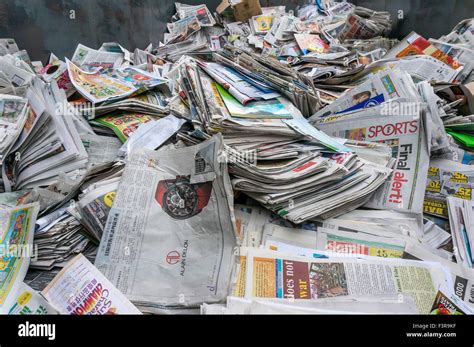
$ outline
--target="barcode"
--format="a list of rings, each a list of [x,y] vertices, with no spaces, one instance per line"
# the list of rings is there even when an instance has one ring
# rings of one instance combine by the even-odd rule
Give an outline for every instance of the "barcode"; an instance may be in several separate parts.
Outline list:
[[[112,243],[116,227],[118,222],[118,218],[119,214],[117,213],[115,213],[112,218],[113,218],[111,224],[109,233],[109,237],[107,241],[106,246],[105,253],[104,251],[105,256],[109,256]]]

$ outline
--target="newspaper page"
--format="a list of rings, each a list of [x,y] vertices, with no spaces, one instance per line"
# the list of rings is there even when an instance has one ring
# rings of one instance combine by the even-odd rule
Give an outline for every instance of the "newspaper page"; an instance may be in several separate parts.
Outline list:
[[[452,283],[447,287],[468,306],[474,307],[474,270],[463,267],[451,261],[434,254],[431,250],[421,246],[418,242],[414,242],[411,238],[401,237],[406,241],[405,250],[403,254],[403,259],[437,263],[441,264],[448,271],[449,283]],[[373,259],[373,257],[361,254],[349,253],[340,253],[296,246],[282,242],[269,240],[265,245],[265,249],[299,256],[324,259],[337,257],[352,258]],[[233,295],[245,295],[245,281],[241,281]],[[248,252],[241,253],[241,263],[245,267]],[[239,268],[239,277],[245,276],[246,270]]]
[[[13,54],[19,51],[19,48],[14,38],[3,38],[1,39],[0,40],[0,55],[11,54]]]
[[[180,42],[184,41],[189,38],[190,35],[201,29],[197,16],[189,16],[187,17],[175,22],[166,24],[170,34],[169,39],[165,40],[165,44]]]
[[[91,102],[96,103],[104,102],[113,98],[116,99],[124,98],[131,95],[135,90],[134,86],[130,83],[124,83],[98,71],[96,72],[88,72],[78,67],[73,63],[66,59],[70,79],[76,89]]]
[[[300,134],[318,142],[323,145],[334,151],[341,152],[351,152],[351,150],[347,147],[342,142],[337,140],[316,128],[310,124],[308,120],[303,117],[296,108],[292,108],[293,114],[293,118],[285,120],[284,121],[290,128],[294,130]]]
[[[429,139],[428,144],[430,152],[443,150],[449,147],[449,142],[442,118],[445,114],[443,110],[438,106],[441,101],[440,98],[435,94],[433,89],[428,81],[424,81],[417,84],[421,99],[426,103],[426,126],[425,128]]]
[[[277,299],[249,299],[233,296],[228,296],[225,305],[219,304],[214,304],[208,305],[204,303],[201,307],[201,314],[305,314],[417,314],[418,310],[412,297],[411,296],[398,293],[398,294],[370,296],[343,296],[314,300],[284,301]]]
[[[446,200],[448,196],[459,198],[472,201],[473,197],[472,191],[474,187],[474,171],[472,166],[463,164],[446,159],[432,159],[429,164],[428,176],[424,201],[424,213],[444,218],[448,218],[448,210]]]
[[[454,81],[459,73],[459,69],[458,71],[442,61],[430,56],[409,56],[398,59],[394,65],[409,73],[417,82],[425,80],[429,81],[450,82]]]
[[[17,298],[17,293],[20,289],[28,268],[33,251],[32,244],[36,218],[39,211],[39,204],[35,203],[10,207],[0,208],[0,244],[2,256],[0,260],[0,313],[8,313]]]
[[[122,53],[103,51],[105,50],[95,50],[86,46],[79,44],[76,49],[71,60],[73,63],[82,68],[86,68],[90,70],[101,68],[107,71],[111,71],[114,69],[120,68],[123,62],[124,54]]]
[[[151,121],[155,119],[155,117],[139,113],[134,113],[124,112],[126,113],[108,115],[97,118],[90,122],[95,125],[99,125],[108,128],[112,130],[122,143],[126,142],[129,137],[140,125]]]
[[[95,104],[107,101],[110,102],[119,100],[125,98],[134,94],[138,94],[166,82],[166,80],[157,77],[142,70],[133,67],[129,67],[122,69],[113,70],[113,73],[108,74],[107,72],[102,70],[90,72],[83,69],[77,66],[72,62],[66,59],[70,79],[76,89],[87,99]]]
[[[452,287],[455,295],[460,298],[465,303],[469,305],[474,309],[474,273],[471,268],[471,270],[459,270],[453,273],[453,278],[454,284]]]
[[[437,255],[424,247],[420,247],[417,243],[407,242],[404,258],[427,262],[436,262],[441,264],[445,268],[449,270],[452,284],[447,287],[451,288],[455,295],[462,299],[465,303],[474,307],[474,269],[467,268]]]
[[[307,54],[309,52],[313,52],[322,53],[326,52],[329,47],[317,34],[312,34],[304,33],[302,34],[295,34],[294,36],[297,43],[303,54]]]
[[[69,97],[76,92],[72,83],[71,83],[67,69],[67,64],[59,59],[58,57],[51,53],[48,64],[38,71],[44,80],[48,82],[52,80],[55,80],[59,87],[66,92],[67,97]]]
[[[247,206],[238,204],[235,204],[234,207],[235,222],[236,240],[238,246],[242,246],[245,238],[248,234],[248,230],[252,213],[252,207]]]
[[[266,33],[264,40],[272,45],[278,45],[279,41],[285,41],[289,38],[290,40],[292,36],[287,34],[294,31],[297,20],[293,15],[284,15],[281,17],[277,17],[272,24],[271,30]]]
[[[453,68],[442,61],[428,55],[419,55],[417,56],[407,56],[396,59],[392,58],[390,59],[385,56],[381,59],[375,61],[366,66],[362,72],[358,74],[358,77],[362,77],[372,73],[376,73],[383,70],[390,69],[398,69],[407,72],[412,77],[415,82],[426,81],[451,82],[455,80],[459,73],[459,71]]]
[[[470,48],[466,46],[452,43],[448,43],[443,41],[433,39],[429,39],[430,43],[442,51],[451,56],[462,64],[464,65],[464,67],[457,77],[458,81],[466,83],[472,80],[474,76],[472,76],[472,71],[474,67],[474,51],[473,47]]]
[[[448,243],[451,239],[451,234],[446,231],[432,221],[424,217],[424,234],[422,242],[428,245],[433,248],[438,248]]]
[[[474,309],[470,307],[466,304],[458,297],[450,291],[446,290],[446,288],[443,288],[438,291],[430,313],[430,314],[441,315],[459,315],[474,314]]]
[[[103,315],[126,314],[140,314],[140,311],[101,274],[81,253],[68,263],[55,277],[41,293],[61,314],[84,315]]]
[[[264,226],[262,238],[262,244],[267,244],[268,241],[279,241],[291,244],[292,245],[312,248],[316,248],[318,240],[319,234],[315,230],[307,229],[291,228],[285,227],[275,224],[268,223]]]
[[[388,69],[373,75],[366,81],[347,92],[338,98],[328,106],[322,109],[309,118],[309,122],[314,122],[322,117],[326,117],[333,114],[340,114],[376,106],[386,101],[400,99],[400,98],[416,100],[417,92],[412,80],[406,72],[396,69]]]
[[[381,187],[376,191],[371,200],[366,206],[371,208],[400,210],[410,212],[422,213],[423,207],[423,191],[426,184],[429,155],[419,107],[405,107],[403,103],[396,103],[393,109],[387,104],[368,109],[363,112],[353,113],[341,118],[327,121],[323,120],[314,125],[329,135],[355,140],[382,142],[392,147],[392,155],[396,162],[391,178]]]
[[[399,58],[408,56],[419,55],[428,55],[442,61],[456,70],[461,71],[462,66],[459,62],[449,55],[437,48],[433,45],[427,40],[415,32],[411,32],[409,35],[402,40],[387,53],[383,58]]]
[[[367,234],[341,231],[322,228],[318,228],[317,245],[317,249],[333,252],[348,254],[358,254],[388,258],[402,258],[404,253],[405,246],[405,242],[394,239],[372,236]]]
[[[9,310],[7,314],[18,315],[43,315],[56,314],[59,312],[53,308],[41,295],[26,284],[22,283],[19,290],[17,294],[17,298],[14,303]]]
[[[347,18],[345,25],[342,30],[339,37],[342,40],[358,38],[359,39],[367,39],[375,37],[379,35],[383,32],[383,28],[379,28],[376,24],[369,19],[363,18],[354,14],[350,14]]]
[[[21,63],[21,61],[14,58],[10,55],[0,56],[0,72],[10,81],[13,86],[27,86],[30,82],[35,76],[31,70],[23,68],[24,67]]]
[[[322,227],[332,229],[350,231],[359,231],[385,237],[398,237],[398,235],[405,236],[416,239],[421,240],[424,234],[422,219],[420,214],[414,213],[409,213],[397,211],[357,209],[343,215],[333,218],[320,221]]]
[[[118,152],[122,144],[120,140],[117,137],[101,136],[93,134],[81,134],[80,137],[86,151],[89,159],[88,164],[88,168],[106,163],[113,162],[117,157]]]
[[[131,152],[135,148],[145,148],[154,150],[158,148],[162,145],[180,129],[185,122],[186,121],[173,115],[168,116],[156,121],[153,120],[149,122],[140,125],[135,132],[134,131],[127,140],[121,147],[119,151],[120,155],[125,155]]]
[[[198,61],[198,65],[220,84],[218,85],[225,89],[244,106],[250,101],[255,100],[270,100],[279,97],[280,95],[267,86],[261,83],[257,84],[257,82],[229,67],[223,66],[219,64]],[[249,104],[249,108],[253,105]]]
[[[257,34],[261,34],[269,32],[271,30],[273,22],[273,16],[269,14],[261,14],[263,15],[254,16],[250,19],[250,23],[254,32]]]
[[[175,3],[177,13],[181,19],[191,16],[196,16],[201,27],[213,27],[216,23],[212,15],[206,5],[199,5],[195,6],[179,3]]]
[[[107,221],[109,212],[113,204],[118,186],[119,182],[119,178],[115,178],[110,180],[102,181],[100,185],[99,185],[82,196],[78,201],[76,206],[81,217],[81,223],[94,235],[100,240]]]
[[[131,152],[109,215],[99,249],[96,264],[108,279],[133,302],[145,310],[153,312],[175,308],[187,309],[197,307],[204,302],[220,302],[226,298],[231,273],[233,248],[235,244],[234,220],[231,208],[230,182],[223,162],[219,158],[223,149],[222,136],[216,135],[211,139],[195,146],[178,149],[163,149],[157,152],[142,149]]]
[[[307,299],[305,300],[353,295],[384,295],[401,293],[413,296],[419,312],[426,314],[430,311],[440,285],[446,284],[448,279],[443,268],[437,263],[422,262],[394,259],[356,259],[346,258],[314,259],[303,257],[296,257],[283,253],[258,250],[251,250],[247,256],[246,284],[245,297],[252,298]]]

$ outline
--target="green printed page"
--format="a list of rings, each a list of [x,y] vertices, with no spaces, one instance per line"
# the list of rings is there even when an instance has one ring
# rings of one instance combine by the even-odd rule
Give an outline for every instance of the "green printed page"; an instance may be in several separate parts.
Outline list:
[[[455,132],[451,130],[447,129],[447,133],[451,135],[456,140],[465,146],[469,148],[474,148],[474,136],[468,134]]]
[[[113,130],[120,140],[124,143],[133,132],[137,129],[139,125],[146,123],[154,119],[154,117],[148,115],[132,113],[125,113],[118,115],[109,115],[105,116],[95,119],[92,123],[100,124]]]

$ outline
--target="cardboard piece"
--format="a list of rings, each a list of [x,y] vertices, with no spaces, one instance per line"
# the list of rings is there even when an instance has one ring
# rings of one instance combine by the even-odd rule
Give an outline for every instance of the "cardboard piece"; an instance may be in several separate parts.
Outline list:
[[[262,12],[259,0],[224,0],[216,7],[216,12],[221,15],[224,15],[232,13],[236,21],[245,22],[253,16],[262,14]]]

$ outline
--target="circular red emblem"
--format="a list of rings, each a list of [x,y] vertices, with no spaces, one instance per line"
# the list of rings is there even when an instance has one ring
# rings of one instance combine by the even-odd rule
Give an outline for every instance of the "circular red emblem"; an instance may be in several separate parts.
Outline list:
[[[172,251],[168,253],[166,257],[166,262],[171,265],[177,264],[179,261],[181,257],[181,255],[176,251]]]

